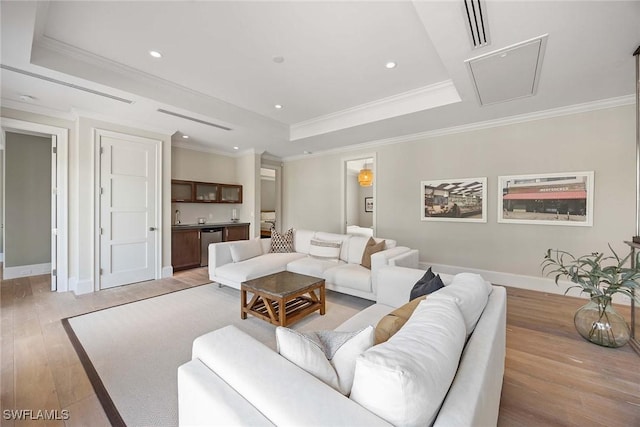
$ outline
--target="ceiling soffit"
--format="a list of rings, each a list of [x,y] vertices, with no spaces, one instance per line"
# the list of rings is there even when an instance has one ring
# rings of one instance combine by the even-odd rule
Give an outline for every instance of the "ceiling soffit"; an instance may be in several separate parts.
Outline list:
[[[79,47],[71,40],[58,40],[55,34],[66,35],[65,31],[59,32],[62,22],[50,21],[61,13],[54,13],[58,5],[53,4],[54,9],[46,8],[39,11],[38,21],[31,58],[32,63],[129,92],[168,104],[173,104],[183,110],[207,117],[208,121],[229,123],[232,128],[249,127],[275,135],[283,140],[297,140],[450,104],[460,102],[460,96],[450,79],[431,84],[425,77],[410,80],[416,82],[421,80],[429,84],[393,95],[288,125],[283,121],[274,119],[273,114],[263,115],[259,109],[245,108],[199,90],[194,86],[185,86],[175,83],[175,78],[167,79],[154,72],[133,67],[101,55],[99,51],[93,52],[89,44]],[[440,72],[429,71],[430,78],[447,74],[413,7],[409,4],[399,4],[393,7],[393,12],[406,19],[404,26],[413,28],[406,31],[415,41],[417,33],[419,40],[396,54],[411,53],[413,57],[423,57],[412,64],[403,63],[414,75],[423,69],[426,62]],[[371,90],[380,92],[375,82],[369,85]],[[46,13],[54,17],[41,18]],[[406,86],[407,82],[402,82],[399,87]],[[385,87],[388,94],[391,87]],[[303,56],[296,60],[307,58]]]

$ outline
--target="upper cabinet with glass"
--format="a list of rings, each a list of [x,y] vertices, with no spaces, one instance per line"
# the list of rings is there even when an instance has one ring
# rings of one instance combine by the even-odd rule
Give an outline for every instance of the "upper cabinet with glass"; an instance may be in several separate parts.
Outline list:
[[[235,185],[221,184],[220,187],[220,203],[242,203],[242,185]]]
[[[199,203],[242,203],[242,186],[240,185],[211,183],[179,180],[172,180],[172,187],[171,198],[172,202]]]

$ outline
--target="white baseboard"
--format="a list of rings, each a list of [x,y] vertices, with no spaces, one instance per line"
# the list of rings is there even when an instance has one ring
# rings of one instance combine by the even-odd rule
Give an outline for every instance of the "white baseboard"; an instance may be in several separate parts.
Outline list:
[[[44,264],[24,265],[20,266],[8,267],[4,266],[3,271],[3,279],[5,280],[17,278],[26,277],[51,273],[51,263],[42,263]]]
[[[75,283],[75,287],[74,292],[76,295],[80,295],[94,292],[94,284],[93,280],[76,280]]]
[[[425,269],[431,266],[435,272],[439,272],[447,274],[455,274],[463,272],[469,272],[479,274],[485,279],[493,284],[563,295],[568,288],[574,284],[569,281],[560,280],[557,286],[552,278],[530,276],[501,272],[470,268],[440,264],[435,264],[420,262],[420,266]],[[620,294],[615,294],[613,298],[614,303],[626,305],[631,305],[631,300],[627,297]],[[590,298],[588,294],[579,292],[579,289],[572,289],[567,295],[586,299]]]
[[[171,277],[173,276],[173,267],[171,266],[166,266],[162,268],[162,273],[161,271],[162,276],[160,277],[164,278]]]

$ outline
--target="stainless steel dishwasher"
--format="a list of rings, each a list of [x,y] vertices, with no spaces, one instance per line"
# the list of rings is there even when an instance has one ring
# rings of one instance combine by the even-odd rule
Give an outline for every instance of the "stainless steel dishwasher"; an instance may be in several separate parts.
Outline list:
[[[200,230],[201,236],[201,266],[208,266],[208,247],[210,243],[222,242],[222,228],[204,228]]]

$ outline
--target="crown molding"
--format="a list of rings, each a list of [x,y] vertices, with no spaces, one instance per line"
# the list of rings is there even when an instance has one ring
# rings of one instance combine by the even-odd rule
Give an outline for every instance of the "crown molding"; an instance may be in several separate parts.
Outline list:
[[[238,153],[231,153],[216,149],[211,147],[193,143],[194,142],[172,141],[171,145],[173,147],[195,151],[200,152],[211,154],[219,155],[227,157],[234,158],[238,157]]]
[[[462,101],[451,79],[445,81],[422,87],[343,110],[294,124],[290,128],[290,140],[294,141],[347,128],[425,110],[442,106]]]
[[[67,111],[59,110],[44,106],[21,102],[1,97],[0,102],[2,108],[12,109],[18,111],[27,112],[70,121],[74,121],[77,119],[77,115],[72,111]]]
[[[73,108],[71,109],[76,115],[76,117],[96,120],[144,131],[165,135],[170,137],[179,130],[178,129],[170,128],[163,128],[145,124],[141,124],[141,122],[124,119],[91,111]]]
[[[316,153],[284,157],[281,161],[286,162],[294,161],[306,158],[319,157],[332,154],[354,151],[407,142],[460,133],[469,132],[527,122],[582,113],[634,104],[636,95],[623,96],[551,109],[480,122],[464,125],[417,133],[367,142],[328,150]]]

